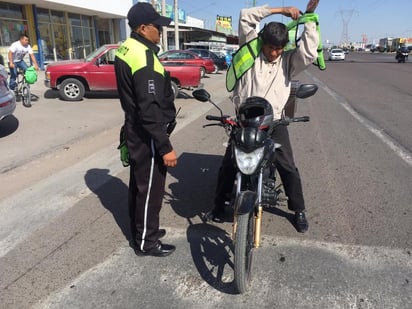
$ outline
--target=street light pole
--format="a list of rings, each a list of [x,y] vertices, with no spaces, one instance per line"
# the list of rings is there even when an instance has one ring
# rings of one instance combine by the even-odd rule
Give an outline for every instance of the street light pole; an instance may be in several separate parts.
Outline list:
[[[175,38],[175,49],[179,49],[179,35],[178,18],[178,0],[174,0],[174,20],[175,28],[174,26]]]

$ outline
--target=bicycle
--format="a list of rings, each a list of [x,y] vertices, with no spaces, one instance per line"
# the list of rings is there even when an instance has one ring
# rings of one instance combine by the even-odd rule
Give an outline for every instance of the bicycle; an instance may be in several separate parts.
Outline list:
[[[15,89],[16,100],[19,101],[20,97],[21,97],[23,105],[26,107],[31,107],[32,105],[31,103],[33,98],[37,98],[37,96],[33,95],[31,92],[30,85],[31,84],[27,82],[25,75],[25,73],[21,68],[17,68],[16,88]]]

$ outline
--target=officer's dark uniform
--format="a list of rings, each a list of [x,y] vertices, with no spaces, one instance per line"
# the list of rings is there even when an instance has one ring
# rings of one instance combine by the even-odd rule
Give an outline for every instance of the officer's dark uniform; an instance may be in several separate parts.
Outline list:
[[[125,114],[125,134],[130,157],[129,208],[129,214],[131,222],[132,241],[136,241],[137,248],[144,253],[154,247],[158,241],[159,217],[164,191],[166,173],[167,169],[163,162],[162,156],[173,150],[167,132],[167,125],[175,119],[176,110],[174,104],[174,98],[169,76],[157,57],[158,47],[154,44],[133,31],[131,37],[126,40],[117,51],[115,62],[115,66],[119,97]]]

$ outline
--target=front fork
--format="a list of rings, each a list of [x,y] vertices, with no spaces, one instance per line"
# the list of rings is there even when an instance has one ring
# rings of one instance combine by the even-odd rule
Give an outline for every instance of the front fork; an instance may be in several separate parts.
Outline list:
[[[263,208],[262,205],[262,200],[263,180],[263,171],[261,168],[258,179],[258,184],[257,205],[257,210],[255,213],[255,221],[254,242],[254,247],[256,248],[260,247],[261,233],[261,225]]]
[[[255,221],[253,234],[254,244],[254,248],[260,247],[261,233],[261,226],[263,209],[262,202],[263,178],[263,171],[261,171],[258,176],[257,195],[257,199],[254,207],[249,211],[252,211],[254,216]],[[235,241],[236,230],[237,224],[237,212],[235,208],[233,224],[232,227],[232,240]],[[236,194],[237,197],[241,189],[242,181],[242,177],[241,173],[237,173]]]

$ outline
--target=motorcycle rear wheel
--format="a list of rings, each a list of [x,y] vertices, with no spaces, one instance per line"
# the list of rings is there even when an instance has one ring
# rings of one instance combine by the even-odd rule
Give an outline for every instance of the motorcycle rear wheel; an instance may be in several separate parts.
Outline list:
[[[252,261],[254,245],[253,246],[254,238],[254,215],[253,211],[246,214],[238,215],[237,219],[237,223],[235,237],[235,243],[234,248],[235,252],[234,257],[234,280],[235,286],[238,292],[242,294],[247,291],[251,281],[252,267]]]

